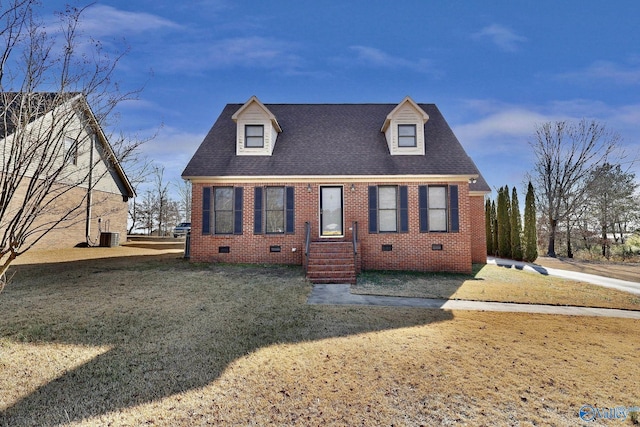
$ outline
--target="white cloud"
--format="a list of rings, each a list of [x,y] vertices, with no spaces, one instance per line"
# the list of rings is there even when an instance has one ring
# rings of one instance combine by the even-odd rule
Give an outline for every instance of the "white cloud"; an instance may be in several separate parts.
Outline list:
[[[155,15],[143,12],[133,12],[120,10],[110,6],[97,4],[87,8],[83,14],[80,23],[81,29],[87,33],[95,37],[112,36],[125,36],[163,29],[181,29],[180,25],[169,20]]]
[[[194,133],[171,127],[163,127],[157,133],[154,139],[143,144],[141,148],[141,154],[153,160],[153,164],[164,168],[164,178],[166,182],[170,182],[174,184],[179,184],[182,180],[181,176],[182,172],[206,135],[202,133]],[[139,196],[147,190],[149,186],[143,184],[138,192]]]
[[[505,149],[515,139],[521,139],[525,141],[533,133],[535,125],[557,119],[552,115],[539,112],[532,109],[521,106],[507,105],[501,107],[497,107],[490,113],[485,112],[480,114],[476,120],[455,127],[455,134],[467,145],[478,146],[480,145],[491,144],[492,148],[499,147],[503,144]]]
[[[342,59],[342,62],[354,62],[360,65],[382,68],[398,69],[402,68],[420,72],[433,72],[431,61],[421,58],[413,60],[391,55],[377,48],[367,46],[355,45],[348,48],[355,53],[355,57],[348,59]]]
[[[292,53],[293,45],[290,43],[275,39],[255,36],[251,37],[245,37],[228,39],[219,41],[212,44],[208,50],[209,59],[219,66],[225,66],[238,65],[251,68],[279,68],[286,64],[289,67],[295,67],[299,65],[300,60],[298,56]]]
[[[297,46],[293,43],[266,37],[253,36],[224,39],[216,41],[202,42],[197,42],[189,44],[178,44],[171,47],[171,54],[165,56],[159,69],[173,71],[187,72],[196,74],[206,70],[211,70],[238,67],[242,68],[276,70],[290,74],[302,73],[303,59],[294,52]]]
[[[625,85],[635,85],[640,84],[640,67],[626,67],[622,65],[607,61],[597,61],[583,69],[558,75],[559,79],[572,82],[578,81],[583,83],[598,82],[604,82]]]
[[[493,24],[483,28],[478,32],[472,35],[474,39],[489,39],[502,50],[508,52],[514,52],[518,50],[519,44],[527,41],[527,38],[517,34],[512,30],[504,26],[497,24]]]
[[[566,120],[577,121],[583,118],[594,119],[605,125],[608,130],[619,133],[622,137],[622,147],[628,155],[626,161],[639,160],[640,146],[637,137],[640,133],[640,104],[613,106],[597,100],[580,99],[555,101],[537,105],[527,105],[506,103],[493,100],[476,100],[465,100],[458,108],[458,112],[467,119],[457,124],[452,124],[454,132],[490,184],[497,187],[504,184],[519,185],[524,182],[526,172],[532,169],[534,158],[528,143],[533,140],[536,126],[551,121]],[[640,167],[636,164],[633,171],[640,177]]]

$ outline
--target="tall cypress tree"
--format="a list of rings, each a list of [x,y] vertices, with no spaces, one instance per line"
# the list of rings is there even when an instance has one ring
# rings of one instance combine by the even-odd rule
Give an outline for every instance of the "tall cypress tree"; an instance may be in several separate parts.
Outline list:
[[[492,250],[493,248],[492,255],[497,257],[498,247],[498,230],[497,211],[496,202],[492,200],[491,207],[491,212],[492,234]]]
[[[528,262],[532,262],[536,260],[538,256],[537,241],[536,212],[534,188],[531,182],[529,182],[525,201],[524,222],[524,260]]]
[[[523,259],[523,251],[521,238],[522,228],[522,224],[517,193],[516,187],[513,187],[511,201],[511,216],[510,220],[511,230],[511,246],[512,258],[519,261]]]
[[[498,230],[498,256],[506,258],[511,258],[511,236],[510,213],[510,208],[509,191],[508,186],[500,187],[498,194],[497,214]]]
[[[487,255],[493,255],[493,244],[492,227],[493,223],[491,213],[491,201],[488,197],[485,203],[485,225],[486,245]]]

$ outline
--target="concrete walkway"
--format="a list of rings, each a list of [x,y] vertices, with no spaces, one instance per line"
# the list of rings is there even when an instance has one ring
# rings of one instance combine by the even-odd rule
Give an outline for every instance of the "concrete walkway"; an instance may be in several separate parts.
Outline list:
[[[529,313],[583,316],[614,317],[636,319],[640,319],[640,311],[566,306],[488,302],[460,300],[449,300],[365,295],[351,294],[349,284],[316,284],[313,288],[307,302],[308,304],[327,305],[359,305],[411,307],[450,310],[464,310]]]

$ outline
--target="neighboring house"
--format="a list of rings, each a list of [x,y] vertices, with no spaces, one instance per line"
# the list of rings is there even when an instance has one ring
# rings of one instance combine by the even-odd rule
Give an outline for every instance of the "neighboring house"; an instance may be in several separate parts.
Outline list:
[[[398,104],[264,104],[253,96],[244,104],[227,105],[181,175],[192,182],[193,200],[190,258],[194,261],[297,264],[306,266],[308,277],[315,282],[353,282],[359,269],[471,272],[473,263],[486,263],[484,197],[491,189],[466,153],[436,106],[432,104],[416,104],[409,96]]]
[[[84,96],[77,94],[34,93],[26,94],[3,92],[0,99],[0,176],[17,175],[24,176],[23,182],[15,188],[16,192],[4,216],[6,224],[0,224],[0,232],[5,233],[7,219],[17,210],[24,199],[29,181],[34,178],[40,181],[55,174],[55,185],[51,187],[46,200],[51,203],[37,214],[32,230],[43,230],[56,223],[56,226],[33,246],[38,249],[65,248],[83,244],[96,245],[100,243],[101,232],[119,233],[120,239],[126,238],[128,199],[136,193],[115,156],[112,148]],[[20,146],[33,150],[39,150],[36,159],[47,158],[52,165],[40,168],[35,161],[28,166],[20,165],[10,155],[13,146]],[[26,240],[27,244],[38,236],[37,231]],[[10,187],[3,185],[3,191]]]

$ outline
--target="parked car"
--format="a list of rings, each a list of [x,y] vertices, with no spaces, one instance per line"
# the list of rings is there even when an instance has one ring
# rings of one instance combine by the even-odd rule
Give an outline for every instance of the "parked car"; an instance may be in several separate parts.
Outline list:
[[[183,222],[185,223],[179,223],[174,229],[173,234],[174,238],[185,236],[186,236],[187,233],[191,231],[191,223],[187,222]]]

